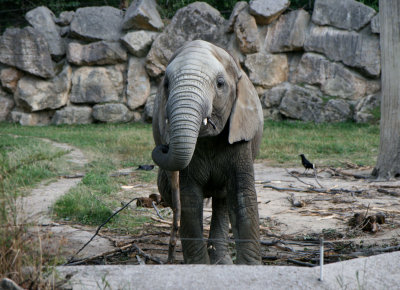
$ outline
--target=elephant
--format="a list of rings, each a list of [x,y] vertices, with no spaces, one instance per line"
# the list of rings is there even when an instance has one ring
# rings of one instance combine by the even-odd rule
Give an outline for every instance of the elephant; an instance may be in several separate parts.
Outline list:
[[[152,152],[153,161],[159,166],[157,185],[163,199],[170,206],[172,202],[171,173],[179,171],[179,181],[181,212],[179,232],[183,250],[184,262],[190,264],[233,264],[228,249],[229,224],[231,224],[236,250],[236,263],[256,265],[261,263],[257,198],[254,182],[254,160],[259,150],[263,129],[263,115],[260,101],[257,92],[238,62],[224,49],[203,40],[195,40],[185,44],[175,52],[169,61],[155,99],[152,125],[155,147]],[[206,197],[212,199],[212,213],[209,238],[207,244],[203,236],[203,201]]]

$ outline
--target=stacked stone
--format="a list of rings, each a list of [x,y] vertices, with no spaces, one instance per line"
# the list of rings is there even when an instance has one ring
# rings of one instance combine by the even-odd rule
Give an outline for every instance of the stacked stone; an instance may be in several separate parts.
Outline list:
[[[9,120],[26,125],[69,124],[83,124],[95,122],[116,122],[151,121],[154,98],[158,84],[174,51],[187,41],[198,39],[209,41],[227,49],[248,73],[260,96],[264,109],[264,117],[275,119],[292,119],[319,122],[334,122],[352,120],[359,122],[367,122],[373,119],[373,112],[380,104],[380,76],[379,19],[373,9],[353,0],[316,0],[312,15],[303,10],[288,11],[289,0],[255,0],[237,3],[229,19],[225,20],[217,10],[203,2],[195,2],[179,10],[165,28],[157,11],[155,0],[135,0],[125,12],[109,6],[80,8],[75,11],[62,12],[57,18],[47,7],[39,7],[28,12],[25,17],[30,26],[23,28],[11,28],[6,30],[0,38],[0,81],[0,121]]]

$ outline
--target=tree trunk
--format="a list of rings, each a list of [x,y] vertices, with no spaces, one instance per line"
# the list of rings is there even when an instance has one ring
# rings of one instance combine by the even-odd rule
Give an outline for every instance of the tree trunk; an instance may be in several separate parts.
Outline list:
[[[380,16],[380,33],[382,84],[381,119],[380,124],[380,143],[379,154],[377,164],[372,174],[376,176],[380,179],[388,179],[400,176],[400,80],[400,0],[379,0]]]

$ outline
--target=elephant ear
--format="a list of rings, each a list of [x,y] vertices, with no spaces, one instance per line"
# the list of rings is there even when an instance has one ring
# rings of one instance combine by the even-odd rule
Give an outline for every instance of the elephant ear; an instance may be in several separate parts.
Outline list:
[[[260,130],[262,130],[263,122],[263,116],[261,104],[257,93],[253,85],[245,73],[242,70],[241,77],[237,84],[236,99],[233,105],[230,118],[229,139],[230,144],[244,140],[245,141],[250,141],[256,134]]]

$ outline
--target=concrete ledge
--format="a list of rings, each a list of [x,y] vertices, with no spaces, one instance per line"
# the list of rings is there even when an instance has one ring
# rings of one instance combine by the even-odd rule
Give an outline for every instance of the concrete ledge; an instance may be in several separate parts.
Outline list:
[[[60,280],[69,274],[73,277],[62,287],[68,289],[177,289],[306,289],[400,289],[400,252],[394,252],[385,254],[326,265],[324,269],[324,281],[319,281],[319,267],[310,268],[286,266],[240,266],[180,265],[157,265],[137,266],[133,265],[121,266],[69,266],[57,267]]]

